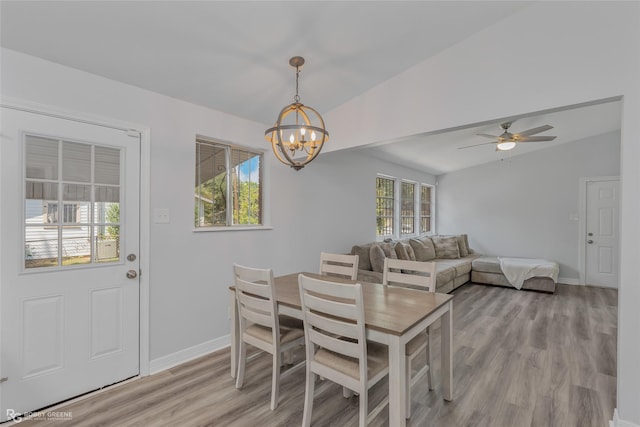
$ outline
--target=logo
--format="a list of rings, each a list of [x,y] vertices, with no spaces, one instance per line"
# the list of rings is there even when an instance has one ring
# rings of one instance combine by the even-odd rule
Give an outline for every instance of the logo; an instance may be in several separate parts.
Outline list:
[[[6,409],[6,415],[7,419],[16,422],[14,423],[19,423],[25,420],[54,420],[58,421],[63,420],[72,420],[72,411],[31,411],[23,413],[17,412],[13,409]]]

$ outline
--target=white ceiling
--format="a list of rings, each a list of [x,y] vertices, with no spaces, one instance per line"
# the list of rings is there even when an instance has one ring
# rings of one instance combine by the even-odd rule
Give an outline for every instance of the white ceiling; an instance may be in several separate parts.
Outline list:
[[[494,122],[467,126],[461,129],[452,130],[432,135],[416,135],[373,147],[367,147],[368,152],[376,157],[423,170],[434,175],[438,175],[547,148],[601,134],[621,130],[621,103],[618,99],[610,102],[559,111],[538,113],[524,117],[513,117],[498,119]],[[520,143],[512,151],[496,151],[494,143],[463,149],[459,148],[493,141],[476,134],[481,133],[493,135],[502,134],[500,124],[507,121],[514,123],[508,131],[515,133],[543,125],[551,125],[555,128],[535,136],[557,136],[555,140],[547,142],[538,142]]]
[[[282,107],[291,102],[295,91],[295,71],[288,64],[289,57],[303,55],[306,60],[300,79],[300,100],[323,114],[420,62],[527,7],[532,2],[508,1],[196,1],[9,1],[0,1],[1,46],[173,97],[271,125]],[[477,142],[472,135],[479,132],[498,134],[501,117],[494,124],[433,136],[417,136],[395,146],[392,153],[407,152],[396,161],[439,173],[466,167],[479,160],[490,161],[497,154],[488,146],[459,151],[452,148]],[[619,121],[619,110],[593,108],[570,113],[521,119],[513,126],[517,130],[547,123],[556,126],[557,142],[563,142],[587,132],[603,133],[611,129],[613,120]],[[377,147],[377,154],[389,156],[389,148]],[[581,130],[572,129],[579,123]]]

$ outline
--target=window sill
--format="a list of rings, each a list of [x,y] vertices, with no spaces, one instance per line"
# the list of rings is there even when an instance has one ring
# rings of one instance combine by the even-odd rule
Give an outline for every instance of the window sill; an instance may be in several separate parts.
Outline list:
[[[222,232],[245,231],[271,230],[273,230],[273,226],[267,226],[261,225],[263,226],[232,226],[210,227],[206,227],[196,228],[191,231],[197,233],[206,232]]]

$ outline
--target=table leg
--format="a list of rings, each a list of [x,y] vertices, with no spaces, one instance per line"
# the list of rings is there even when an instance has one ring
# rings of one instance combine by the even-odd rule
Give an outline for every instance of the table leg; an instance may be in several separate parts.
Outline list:
[[[406,426],[405,410],[406,404],[406,382],[407,380],[405,370],[405,347],[402,343],[399,336],[391,335],[388,348],[389,364],[389,426],[402,427]]]
[[[237,367],[237,352],[239,340],[238,321],[237,307],[235,295],[235,291],[230,290],[229,308],[230,320],[230,328],[231,326],[230,337],[231,342],[230,345],[230,357],[231,377],[234,378],[236,377]]]
[[[443,387],[443,391],[444,399],[448,401],[452,401],[453,391],[453,363],[452,359],[453,341],[452,337],[453,327],[453,304],[451,300],[448,304],[448,310],[443,314],[441,324],[441,379]]]

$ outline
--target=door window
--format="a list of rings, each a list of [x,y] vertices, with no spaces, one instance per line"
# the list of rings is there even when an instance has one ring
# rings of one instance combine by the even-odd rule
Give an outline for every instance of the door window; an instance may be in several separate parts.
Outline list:
[[[34,135],[25,135],[24,226],[24,269],[45,268],[57,268],[70,266],[120,262],[120,199],[121,149],[68,141]]]

